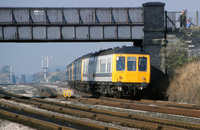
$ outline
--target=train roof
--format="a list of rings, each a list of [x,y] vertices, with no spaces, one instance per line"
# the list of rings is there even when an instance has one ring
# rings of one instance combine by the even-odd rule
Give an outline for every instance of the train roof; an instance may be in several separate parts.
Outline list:
[[[128,46],[123,46],[121,47],[116,47],[112,49],[112,48],[107,49],[105,50],[101,50],[97,52],[93,53],[91,53],[84,55],[81,57],[75,60],[76,61],[91,57],[100,56],[112,54],[150,54],[146,52],[146,51],[139,47],[130,46],[126,47]]]
[[[109,49],[105,51],[104,51],[98,55],[116,54],[149,54],[141,48],[139,47],[130,46],[126,47],[128,46],[124,46],[120,48],[118,47],[117,47],[113,49]]]

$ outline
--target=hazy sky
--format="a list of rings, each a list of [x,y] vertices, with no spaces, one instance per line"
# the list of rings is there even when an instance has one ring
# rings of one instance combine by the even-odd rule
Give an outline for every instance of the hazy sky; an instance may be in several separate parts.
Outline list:
[[[42,71],[41,66],[42,55],[43,56],[51,55],[53,57],[50,61],[50,67],[59,66],[64,66],[68,64],[77,58],[81,56],[90,52],[94,52],[100,50],[98,49],[103,49],[117,46],[128,45],[132,45],[132,43],[122,43],[124,42],[116,43],[110,43],[112,42],[104,43],[100,43],[95,43],[0,43],[0,70],[2,66],[11,64],[13,67],[13,72],[16,74],[31,74]],[[190,12],[200,11],[200,0],[162,0],[158,1],[146,0],[0,0],[0,7],[138,7],[138,6],[142,7],[142,4],[146,2],[161,2],[166,3],[165,9],[169,11],[180,11],[186,8]]]

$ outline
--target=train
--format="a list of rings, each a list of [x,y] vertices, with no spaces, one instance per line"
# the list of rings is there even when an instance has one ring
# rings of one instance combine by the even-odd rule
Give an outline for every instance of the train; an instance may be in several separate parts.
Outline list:
[[[148,88],[150,81],[150,55],[146,51],[139,47],[129,46],[124,46],[120,47],[110,48],[105,50],[101,50],[97,52],[87,54],[80,57],[73,61],[71,64],[67,65],[66,70],[67,80],[70,86],[81,91],[87,92],[93,95],[99,95],[112,96],[120,98],[126,96],[135,96],[140,92]]]

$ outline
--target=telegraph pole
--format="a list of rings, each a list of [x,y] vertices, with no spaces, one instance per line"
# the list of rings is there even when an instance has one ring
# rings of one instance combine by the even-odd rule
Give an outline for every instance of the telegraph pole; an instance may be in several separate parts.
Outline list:
[[[12,76],[13,78],[12,73],[12,65],[8,65],[10,66],[10,83],[13,83]]]
[[[49,59],[53,57],[48,55],[47,56],[47,57],[42,56],[42,67],[44,74],[44,83],[48,83],[47,76],[47,70],[49,67]],[[46,65],[44,65],[44,60],[46,60]]]
[[[198,29],[198,11],[196,11],[196,26]]]

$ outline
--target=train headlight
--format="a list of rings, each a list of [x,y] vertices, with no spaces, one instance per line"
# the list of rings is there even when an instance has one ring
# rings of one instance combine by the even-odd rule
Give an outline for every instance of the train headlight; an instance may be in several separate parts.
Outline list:
[[[122,91],[122,87],[118,87],[118,91]]]
[[[146,80],[146,78],[144,77],[141,78],[144,80]]]

